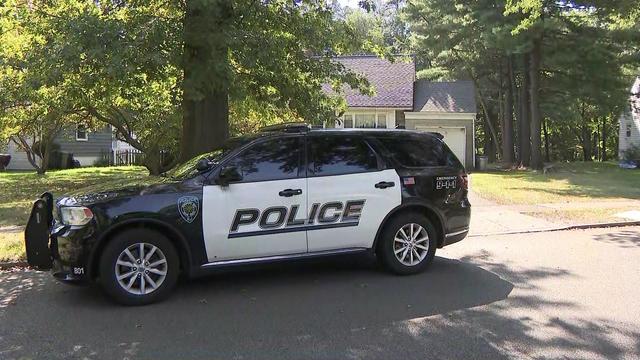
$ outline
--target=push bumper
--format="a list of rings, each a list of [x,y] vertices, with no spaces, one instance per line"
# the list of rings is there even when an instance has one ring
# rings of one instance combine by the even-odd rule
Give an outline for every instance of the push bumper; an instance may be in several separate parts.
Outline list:
[[[25,246],[27,258],[27,262],[32,268],[42,271],[51,271],[54,277],[61,281],[71,283],[81,283],[86,281],[84,266],[74,264],[74,262],[65,261],[60,257],[59,246],[59,240],[67,244],[69,231],[68,227],[63,225],[54,226],[53,211],[53,196],[49,193],[44,193],[39,199],[34,202],[29,220],[25,229]],[[69,246],[63,246],[64,250]]]

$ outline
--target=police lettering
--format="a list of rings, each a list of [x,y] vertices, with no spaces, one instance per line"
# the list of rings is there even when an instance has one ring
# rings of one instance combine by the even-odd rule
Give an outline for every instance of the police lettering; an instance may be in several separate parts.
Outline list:
[[[245,226],[253,224],[257,222],[259,227],[266,230],[269,229],[319,225],[323,225],[337,223],[358,223],[366,200],[351,200],[344,203],[336,201],[328,202],[323,204],[317,203],[312,204],[308,215],[304,218],[299,218],[299,205],[293,205],[289,208],[282,206],[270,207],[262,211],[254,208],[246,209],[237,209],[230,230],[231,233],[237,232],[241,226]]]

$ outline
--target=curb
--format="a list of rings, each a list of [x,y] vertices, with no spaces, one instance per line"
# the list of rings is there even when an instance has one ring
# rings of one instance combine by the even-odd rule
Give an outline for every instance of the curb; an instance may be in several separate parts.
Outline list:
[[[24,268],[28,267],[28,265],[26,261],[17,261],[15,262],[0,262],[0,270],[7,270],[13,268]]]
[[[565,231],[570,230],[589,229],[598,228],[619,227],[636,226],[640,226],[640,221],[627,221],[625,222],[595,223],[589,224],[584,224],[572,225],[549,228],[539,229],[522,230],[499,232],[490,233],[472,234],[467,237],[477,237],[496,236],[500,235],[523,234],[533,233],[550,232]]]

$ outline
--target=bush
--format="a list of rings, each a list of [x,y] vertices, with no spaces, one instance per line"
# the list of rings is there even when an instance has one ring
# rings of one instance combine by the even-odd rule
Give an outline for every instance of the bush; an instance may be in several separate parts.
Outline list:
[[[629,161],[640,161],[640,145],[634,144],[633,143],[628,149],[623,152],[623,159]]]
[[[110,159],[105,157],[101,157],[100,159],[96,160],[93,164],[94,167],[107,167],[111,165]]]

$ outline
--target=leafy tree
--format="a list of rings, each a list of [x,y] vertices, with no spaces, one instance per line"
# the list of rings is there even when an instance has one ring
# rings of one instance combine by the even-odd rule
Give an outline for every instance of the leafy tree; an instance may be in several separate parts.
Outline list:
[[[425,68],[418,75],[429,78],[471,78],[476,85],[485,131],[479,131],[486,152],[491,156],[499,145],[504,163],[511,163],[514,145],[519,164],[541,168],[543,160],[551,160],[553,156],[570,156],[563,148],[581,149],[584,160],[607,158],[607,137],[619,112],[627,97],[625,93],[631,81],[627,76],[629,69],[638,68],[638,8],[634,1],[597,1],[561,2],[541,0],[473,1],[414,0],[407,3],[406,14],[411,26],[413,42],[419,60]]]
[[[364,80],[346,70],[342,65],[332,61],[332,57],[354,48],[357,39],[345,23],[334,18],[332,4],[321,0],[294,2],[282,0],[259,2],[244,0],[230,1],[204,0],[187,0],[184,12],[184,55],[182,65],[184,70],[183,93],[183,131],[181,143],[181,157],[186,159],[216,147],[229,135],[229,100],[233,103],[250,99],[256,104],[271,104],[280,109],[287,109],[298,116],[312,122],[320,122],[333,119],[339,100],[330,98],[322,92],[322,83],[332,83],[338,90],[341,83],[347,83],[354,87],[365,87]]]

